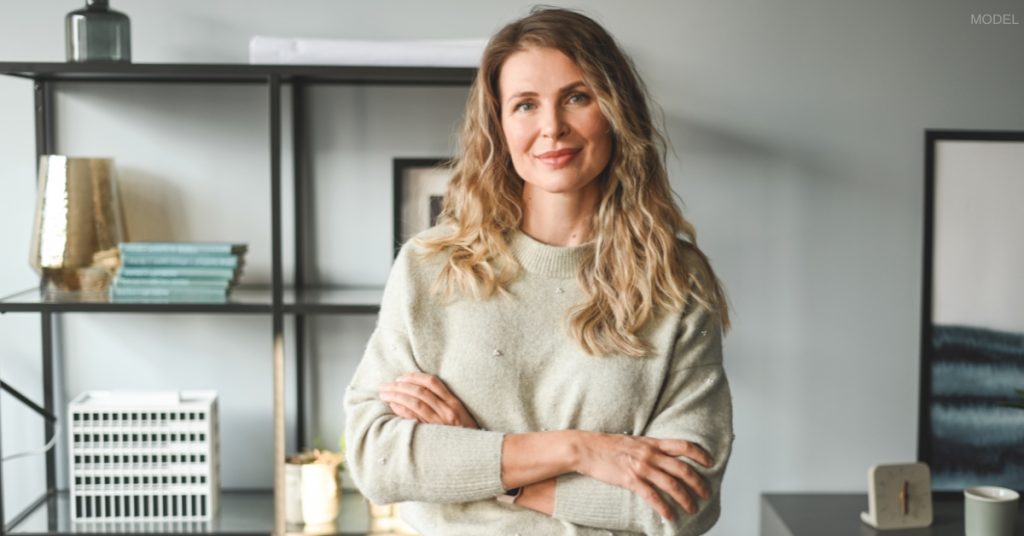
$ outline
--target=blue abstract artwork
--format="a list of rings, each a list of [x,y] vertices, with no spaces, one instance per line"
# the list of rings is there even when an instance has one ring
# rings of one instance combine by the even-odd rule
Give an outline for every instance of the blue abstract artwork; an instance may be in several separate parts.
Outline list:
[[[1024,276],[1024,242],[1019,238],[1024,230],[1024,132],[1006,131],[927,130],[926,134],[925,213],[925,250],[922,331],[919,459],[930,465],[934,491],[958,493],[973,486],[999,486],[1024,492]]]
[[[932,436],[932,485],[939,490],[958,490],[982,484],[1024,489],[1024,409],[1012,405],[1020,401],[1016,390],[1024,388],[1024,334],[961,326],[933,326],[931,422]]]

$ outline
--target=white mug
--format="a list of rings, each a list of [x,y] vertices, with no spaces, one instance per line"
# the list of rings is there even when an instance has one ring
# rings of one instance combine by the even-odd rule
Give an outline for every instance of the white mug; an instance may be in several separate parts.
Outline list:
[[[965,499],[965,536],[1013,536],[1018,509],[1019,495],[1015,490],[993,486],[978,486],[969,488],[964,491]]]

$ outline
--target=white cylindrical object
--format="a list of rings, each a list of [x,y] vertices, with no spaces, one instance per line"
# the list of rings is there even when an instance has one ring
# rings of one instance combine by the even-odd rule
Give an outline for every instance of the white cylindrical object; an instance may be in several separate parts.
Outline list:
[[[310,463],[301,465],[301,482],[302,494],[301,504],[303,521],[308,525],[317,525],[333,522],[337,517],[339,512],[340,492],[337,479],[337,466],[333,464]]]
[[[965,536],[1013,536],[1015,532],[1015,527],[1018,508],[1019,495],[1015,490],[993,486],[978,486],[964,490],[965,500]]]
[[[286,523],[294,525],[301,524],[304,522],[302,506],[302,465],[289,463],[285,465],[285,489],[286,511]]]

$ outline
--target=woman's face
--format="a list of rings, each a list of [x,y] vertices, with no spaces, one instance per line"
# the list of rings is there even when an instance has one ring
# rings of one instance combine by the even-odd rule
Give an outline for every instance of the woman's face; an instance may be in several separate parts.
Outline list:
[[[612,141],[609,124],[601,112],[595,95],[585,84],[582,71],[570,58],[556,49],[532,47],[510,55],[503,64],[499,76],[499,94],[503,134],[516,172],[530,186],[552,193],[573,193],[595,185],[594,179],[604,170],[610,160]]]

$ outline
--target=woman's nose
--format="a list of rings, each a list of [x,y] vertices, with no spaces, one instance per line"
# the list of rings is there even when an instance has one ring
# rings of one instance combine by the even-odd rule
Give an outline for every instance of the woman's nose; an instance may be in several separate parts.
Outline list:
[[[565,120],[562,111],[556,108],[550,107],[542,114],[541,125],[541,134],[545,137],[553,139],[557,139],[565,135],[568,131],[568,124]]]

